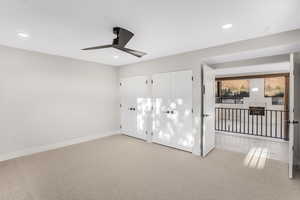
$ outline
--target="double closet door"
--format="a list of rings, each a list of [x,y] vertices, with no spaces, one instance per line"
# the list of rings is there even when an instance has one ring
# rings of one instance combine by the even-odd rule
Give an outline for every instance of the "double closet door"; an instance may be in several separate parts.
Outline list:
[[[125,134],[134,137],[146,140],[147,130],[149,125],[148,120],[149,115],[148,113],[151,109],[151,100],[149,97],[148,81],[146,76],[140,76],[138,77],[134,77],[123,79],[121,81],[121,85],[120,89],[121,93],[121,131]]]
[[[194,145],[194,137],[192,127],[192,71],[178,71],[180,72],[175,72],[156,74],[151,77],[142,76],[126,78],[121,80],[121,130],[123,134],[146,140],[151,140],[156,143],[172,147],[191,152]]]
[[[152,100],[153,108],[152,133],[153,131],[152,142],[153,142],[172,147],[191,152],[194,145],[194,136],[192,126],[192,78],[192,71],[178,71],[180,72],[175,72],[156,74],[152,76],[153,83],[152,84]]]

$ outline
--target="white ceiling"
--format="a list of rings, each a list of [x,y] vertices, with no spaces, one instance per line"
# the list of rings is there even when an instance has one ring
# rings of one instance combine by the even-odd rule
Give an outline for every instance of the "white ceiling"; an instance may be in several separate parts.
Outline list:
[[[300,28],[300,19],[299,15],[300,5],[300,0],[197,0],[105,0],[51,0],[47,1],[29,0],[1,0],[0,13],[0,44],[20,48],[69,57],[113,65],[122,65],[213,46]],[[111,33],[114,26],[120,26],[128,29],[135,33],[135,37],[130,41],[127,47],[147,52],[148,55],[140,59],[113,49],[98,50],[86,52],[80,50],[81,48],[99,45],[110,44],[115,36]],[[21,39],[17,37],[18,32],[28,33],[31,37],[27,39]],[[223,30],[221,26],[228,23],[234,24],[231,29]],[[119,55],[118,60],[113,57]]]

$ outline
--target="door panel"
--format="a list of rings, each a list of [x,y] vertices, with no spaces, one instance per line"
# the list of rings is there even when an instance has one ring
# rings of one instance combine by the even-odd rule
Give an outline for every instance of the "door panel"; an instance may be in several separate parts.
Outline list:
[[[143,139],[146,139],[146,130],[147,132],[149,126],[148,121],[148,115],[152,114],[150,113],[149,113],[151,109],[151,99],[149,94],[148,83],[147,77],[136,77],[134,83],[133,87],[135,88],[135,104],[136,128],[136,137]]]
[[[179,72],[173,72],[169,73],[157,74],[153,76],[153,82],[152,89],[154,110],[153,113],[153,136],[152,141],[158,143],[187,151],[191,151],[194,144],[194,139],[192,131],[192,71],[181,71]]]
[[[179,72],[173,72],[171,75],[171,94],[172,94],[170,107],[174,114],[170,116],[172,116],[174,131],[176,133],[173,139],[172,143],[174,147],[188,151],[192,151],[192,147],[194,146],[194,136],[192,130],[192,71],[181,71]]]
[[[125,134],[129,135],[133,130],[134,125],[132,125],[134,122],[133,115],[129,108],[131,108],[130,107],[132,103],[130,87],[130,80],[128,79],[125,79],[121,80],[121,118],[122,132]]]
[[[289,118],[289,122],[290,120],[289,127],[289,178],[293,178],[294,176],[294,170],[295,166],[294,165],[297,160],[297,155],[295,150],[297,149],[297,145],[299,138],[299,123],[298,125],[300,118],[300,105],[294,102],[298,102],[297,101],[300,97],[299,93],[300,89],[300,71],[299,58],[299,54],[291,54],[290,57],[290,86],[289,111],[290,109]]]
[[[296,164],[300,164],[300,121],[300,104],[298,103],[297,102],[294,106],[294,120],[299,123],[298,124],[294,124],[294,157]],[[295,57],[294,74],[294,97],[295,101],[300,99],[300,53],[295,53]]]
[[[147,123],[147,117],[149,110],[149,103],[150,101],[148,88],[147,83],[147,77],[141,76],[137,77],[133,77],[121,80],[122,85],[121,86],[121,105],[122,103],[121,112],[121,116],[122,132],[127,135],[143,139],[146,139]]]
[[[215,70],[210,67],[206,65],[203,65],[201,70],[202,74],[202,89],[205,91],[202,91],[202,106],[203,104],[202,111],[202,155],[205,156],[211,151],[215,148],[215,129],[214,125],[215,115],[214,110],[215,112]]]
[[[171,145],[171,139],[174,135],[174,130],[172,126],[171,114],[169,113],[168,113],[170,109],[171,89],[171,77],[170,73],[164,73],[160,74],[157,74],[152,77],[153,82],[152,86],[153,108],[153,128],[152,126],[153,134],[152,141],[158,143],[169,146]]]

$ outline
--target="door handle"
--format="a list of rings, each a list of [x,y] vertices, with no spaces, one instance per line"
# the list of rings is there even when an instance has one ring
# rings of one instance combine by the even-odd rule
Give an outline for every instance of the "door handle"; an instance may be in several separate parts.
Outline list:
[[[211,115],[208,114],[204,114],[201,116],[205,117],[209,117]]]
[[[169,114],[174,114],[174,113],[173,109],[172,111],[167,110],[169,111],[165,111],[164,113]]]
[[[131,111],[135,111],[135,108],[132,107],[128,109]]]
[[[295,120],[292,121],[288,120],[287,123],[290,124],[299,124],[299,121],[295,121]]]

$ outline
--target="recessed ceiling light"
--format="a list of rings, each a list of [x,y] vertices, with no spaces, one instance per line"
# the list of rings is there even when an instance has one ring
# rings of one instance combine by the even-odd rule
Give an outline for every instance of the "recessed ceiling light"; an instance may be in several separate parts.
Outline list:
[[[30,37],[28,33],[20,32],[17,34],[20,38],[29,38]]]
[[[227,29],[232,28],[233,25],[231,24],[226,24],[222,26],[222,29]]]
[[[117,55],[112,56],[116,59],[120,57]]]

